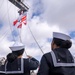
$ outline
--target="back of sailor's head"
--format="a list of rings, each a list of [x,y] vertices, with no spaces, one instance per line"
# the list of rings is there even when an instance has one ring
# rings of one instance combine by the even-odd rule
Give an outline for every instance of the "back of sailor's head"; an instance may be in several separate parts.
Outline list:
[[[12,62],[20,56],[20,58],[21,58],[24,52],[24,48],[25,46],[20,42],[15,42],[12,46],[8,47],[11,49],[12,53],[9,53],[7,56],[7,60],[10,62]]]
[[[12,53],[16,54],[18,56],[22,55],[24,53],[24,49],[25,47],[23,43],[19,42],[15,42],[12,46],[8,47],[11,49]]]
[[[72,46],[71,37],[68,35],[63,33],[57,32],[53,32],[53,40],[52,44],[56,44],[56,46],[63,48],[67,48],[67,49],[71,47]]]

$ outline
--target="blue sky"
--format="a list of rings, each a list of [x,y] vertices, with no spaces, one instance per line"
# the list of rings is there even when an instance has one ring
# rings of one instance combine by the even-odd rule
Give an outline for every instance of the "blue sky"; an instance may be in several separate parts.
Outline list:
[[[3,26],[2,23],[0,23],[0,30]]]
[[[70,36],[73,38],[75,38],[75,31],[71,31]]]
[[[70,49],[72,53],[75,53],[75,24],[75,9],[74,11],[75,4],[75,0],[59,0],[61,1],[55,0],[26,0],[24,3],[28,4],[29,8],[29,10],[27,14],[27,26],[23,25],[22,29],[20,30],[21,32],[21,37],[22,41],[25,46],[26,49],[25,49],[28,54],[37,58],[40,59],[43,54],[42,53],[36,43],[31,34],[29,30],[29,26],[31,30],[37,41],[44,52],[45,53],[49,52],[50,50],[51,52],[51,48],[50,46],[52,38],[52,33],[56,31],[57,32],[62,32],[70,35],[72,39],[73,44],[71,49]],[[0,8],[0,37],[4,36],[3,37],[3,39],[1,41],[1,45],[2,45],[0,49],[2,50],[0,52],[1,56],[6,56],[11,50],[9,48],[13,43],[13,39],[12,34],[14,35],[16,40],[19,40],[16,38],[19,38],[19,33],[17,29],[15,30],[14,31],[13,25],[13,21],[17,19],[19,15],[18,16],[18,11],[19,9],[17,8],[7,0],[5,0],[3,1],[5,2],[1,2],[4,0],[1,0],[0,1],[0,6],[2,3],[2,6]],[[24,56],[25,58],[25,53]]]
[[[33,7],[37,7],[35,12],[33,9],[32,19],[34,16],[40,16],[44,10],[43,11],[43,6],[41,1],[40,0],[36,0],[35,2],[34,0]]]

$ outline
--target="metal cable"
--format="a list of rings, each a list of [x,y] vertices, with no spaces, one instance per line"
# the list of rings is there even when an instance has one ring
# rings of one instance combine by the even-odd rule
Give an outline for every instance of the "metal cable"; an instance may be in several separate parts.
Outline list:
[[[5,14],[2,18],[2,20],[4,20],[6,16],[7,15],[9,10],[10,10],[11,6],[10,4],[9,8]]]
[[[29,26],[28,27],[29,29],[31,34],[39,48],[43,54],[44,54],[44,53],[39,44],[35,38]]]
[[[3,4],[3,1],[5,0],[2,0],[2,1],[0,5],[0,10]],[[1,1],[1,0],[0,0],[0,1]]]
[[[8,16],[8,20],[11,33],[12,33],[12,29],[10,20],[9,13],[8,9],[9,11],[8,6],[8,0],[7,2],[7,6]],[[13,35],[12,35],[14,42],[15,40],[15,39]]]
[[[0,42],[3,41],[3,40],[9,32],[9,30],[8,30],[2,35],[4,36],[0,37]]]

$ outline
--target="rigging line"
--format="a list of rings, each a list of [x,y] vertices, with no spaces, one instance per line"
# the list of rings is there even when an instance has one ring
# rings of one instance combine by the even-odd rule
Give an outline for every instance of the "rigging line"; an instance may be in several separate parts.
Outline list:
[[[14,5],[14,9],[15,19],[16,17],[16,12],[15,9],[16,11],[16,6],[15,6]],[[16,5],[16,2],[15,4]]]
[[[21,29],[22,31],[21,27],[19,30],[19,35],[20,41],[22,44],[21,33]]]
[[[16,6],[15,6],[14,5],[14,9],[15,19],[16,17],[16,12],[15,9],[16,11]],[[21,35],[19,35],[19,37],[22,44]],[[19,29],[18,32],[20,34],[20,31]],[[16,2],[15,4],[16,5]],[[16,40],[15,39],[15,41],[16,41]]]
[[[31,34],[39,48],[43,54],[44,54],[44,53],[39,44],[35,38],[29,26],[28,25],[29,31],[30,29]]]
[[[8,0],[7,2],[7,6],[8,16],[8,20],[11,33],[12,34],[11,22],[10,21],[9,13],[8,9],[9,11],[8,6]],[[15,37],[12,35],[14,41],[15,41]]]
[[[9,28],[4,32],[2,37],[0,37],[1,39],[6,33],[6,32]]]
[[[22,44],[21,33],[22,27],[20,28],[18,28],[19,36],[20,41]]]
[[[5,14],[2,18],[2,20],[4,20],[7,14],[11,7],[11,6],[10,4],[9,8]]]
[[[20,31],[20,40],[22,44],[22,42],[21,33],[22,29]]]
[[[20,41],[22,44],[21,32],[22,32],[22,28],[23,26],[21,28],[19,28],[18,32],[19,30],[19,35]],[[27,57],[27,53],[25,49],[25,53]],[[23,25],[23,22],[22,24]]]
[[[19,35],[20,41],[22,44],[21,32],[22,29],[20,27],[19,31]],[[27,53],[25,49],[25,53],[27,57]]]
[[[22,29],[20,29],[19,34],[20,34],[19,37],[22,44],[22,42],[21,33]],[[25,49],[25,53],[27,57],[27,53]]]
[[[3,41],[3,40],[5,37],[9,32],[9,29],[6,33],[5,31],[5,35],[0,39],[0,42]]]
[[[20,29],[18,30],[19,34],[20,41],[22,44],[21,34],[21,30]],[[15,19],[16,18],[16,14],[15,9],[16,11],[16,6],[14,8]],[[14,4],[16,5],[16,3]]]
[[[2,0],[1,4],[0,5],[0,10],[3,4],[3,1],[5,0]]]
[[[21,29],[17,30],[19,31],[19,35],[20,41],[22,44],[21,33]],[[16,6],[14,8],[15,19],[16,18],[16,14],[15,9],[16,11]],[[14,4],[16,5],[16,3]]]

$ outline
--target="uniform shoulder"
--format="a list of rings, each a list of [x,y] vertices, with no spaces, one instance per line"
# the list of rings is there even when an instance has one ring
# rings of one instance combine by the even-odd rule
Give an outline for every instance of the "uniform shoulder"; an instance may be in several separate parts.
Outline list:
[[[52,59],[51,52],[47,52],[49,53],[44,54],[42,58],[43,59],[50,65],[53,65],[52,62],[53,64]]]
[[[42,56],[50,56],[51,54],[49,51],[48,53],[46,53]]]
[[[46,58],[51,59],[51,53],[49,52],[47,53],[45,53],[42,57]]]

